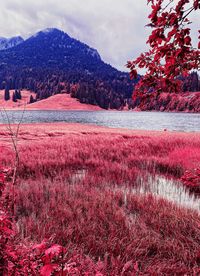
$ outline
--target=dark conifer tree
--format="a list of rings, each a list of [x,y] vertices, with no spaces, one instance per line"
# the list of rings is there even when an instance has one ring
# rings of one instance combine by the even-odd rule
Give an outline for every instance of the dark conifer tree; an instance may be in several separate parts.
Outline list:
[[[31,94],[29,102],[30,104],[35,102],[35,101],[32,95]]]
[[[20,100],[22,99],[21,92],[21,90],[15,90],[16,98]]]
[[[16,93],[14,91],[12,95],[12,100],[13,102],[17,102],[17,100]]]
[[[11,100],[10,99],[10,92],[8,86],[6,86],[4,96],[5,101]]]

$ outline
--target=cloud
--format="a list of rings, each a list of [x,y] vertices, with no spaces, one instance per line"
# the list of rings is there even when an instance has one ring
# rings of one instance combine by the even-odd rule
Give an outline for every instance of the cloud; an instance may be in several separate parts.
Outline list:
[[[96,48],[99,52],[103,60],[122,70],[125,70],[126,61],[134,58],[146,49],[146,40],[149,33],[150,29],[144,27],[148,20],[147,20],[149,9],[146,4],[146,0],[56,0],[1,0],[0,21],[0,27],[1,31],[0,36],[4,36],[8,37],[16,35],[21,35],[25,37],[29,36],[39,30],[49,27],[56,27],[62,29],[71,36],[78,39],[92,47]],[[194,21],[198,22],[197,15],[194,15]]]

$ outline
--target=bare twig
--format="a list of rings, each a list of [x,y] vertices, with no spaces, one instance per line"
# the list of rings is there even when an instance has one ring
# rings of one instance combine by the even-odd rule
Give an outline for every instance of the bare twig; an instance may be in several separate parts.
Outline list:
[[[5,108],[3,106],[3,113],[1,109],[2,118],[5,113],[7,123],[6,126],[7,129],[10,134],[13,148],[15,155],[14,163],[13,167],[12,180],[12,206],[11,208],[13,216],[14,218],[15,212],[15,188],[17,181],[17,173],[19,166],[20,160],[18,146],[18,138],[19,134],[20,126],[23,120],[26,107],[26,104],[24,104],[24,106],[22,114],[18,123],[17,126],[16,130],[13,130],[11,122],[7,112]]]

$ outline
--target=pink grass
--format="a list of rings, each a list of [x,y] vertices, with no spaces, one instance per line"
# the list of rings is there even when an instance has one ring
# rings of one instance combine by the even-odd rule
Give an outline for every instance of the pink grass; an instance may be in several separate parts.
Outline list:
[[[59,125],[52,125],[48,124],[26,127],[22,127],[20,136],[28,138],[20,141],[20,165],[16,196],[16,219],[18,232],[17,237],[20,242],[40,242],[45,238],[52,238],[53,242],[66,247],[69,258],[73,257],[74,251],[82,256],[87,256],[92,260],[90,265],[95,267],[102,263],[99,271],[104,275],[131,275],[136,272],[149,275],[155,273],[170,274],[190,274],[195,273],[200,265],[200,217],[198,212],[181,207],[151,195],[144,195],[134,194],[131,190],[139,185],[141,178],[145,179],[147,175],[161,175],[178,179],[183,175],[186,170],[194,169],[200,162],[200,134],[187,134],[160,132],[127,131],[85,126],[80,129],[76,126],[63,124],[58,132]],[[13,158],[8,137],[2,135],[1,163],[7,166],[12,164]],[[126,267],[129,274],[122,274]],[[125,196],[124,191],[125,187],[129,188]],[[48,136],[49,132],[55,135]],[[38,127],[41,131],[37,132]]]

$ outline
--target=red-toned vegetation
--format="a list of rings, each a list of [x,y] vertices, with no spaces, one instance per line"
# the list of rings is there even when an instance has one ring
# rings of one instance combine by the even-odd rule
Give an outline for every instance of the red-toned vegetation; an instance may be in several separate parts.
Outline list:
[[[184,112],[199,113],[200,111],[200,92],[185,92],[183,93],[153,93],[150,95],[145,95],[139,98],[134,99],[131,103],[132,107],[139,107],[141,111],[154,110],[158,111],[177,112]]]
[[[32,127],[22,126],[20,134],[20,165],[16,192],[15,225],[14,229],[16,233],[13,240],[8,241],[4,253],[9,262],[3,265],[8,269],[6,275],[11,275],[15,270],[15,275],[52,275],[77,275],[150,275],[154,273],[171,275],[176,274],[198,274],[200,265],[200,217],[197,212],[179,207],[162,199],[157,198],[152,195],[139,195],[131,192],[148,173],[155,174],[162,174],[169,177],[180,178],[186,170],[195,169],[200,162],[200,134],[185,134],[162,132],[135,132],[83,126],[81,131],[80,125],[70,126],[63,125],[59,134],[56,130],[52,136],[54,126],[49,124],[40,132],[40,136],[33,135],[39,126]],[[1,164],[5,167],[11,166],[13,161],[13,154],[9,146],[7,133],[2,131],[1,136],[5,139],[0,158]],[[12,198],[9,192],[9,183],[7,183],[3,194],[4,202],[8,205]]]
[[[200,167],[198,168],[196,168],[192,170],[186,171],[184,175],[181,177],[183,178],[181,178],[185,186],[189,188],[190,190],[195,192],[198,193],[200,192]]]
[[[147,0],[147,4],[151,4],[151,12],[148,17],[150,21],[147,26],[151,27],[152,31],[147,41],[150,47],[149,51],[143,53],[133,61],[128,62],[127,66],[130,70],[130,75],[133,79],[137,77],[137,68],[146,68],[146,73],[140,80],[135,89],[133,96],[143,95],[153,91],[157,92],[180,93],[182,84],[179,76],[187,76],[192,69],[198,70],[200,66],[200,42],[196,45],[192,45],[190,18],[190,14],[196,12],[200,7],[199,0],[194,0],[190,1],[186,0],[173,1],[169,0]],[[191,1],[189,7],[186,5]],[[196,35],[200,38],[197,32]]]

